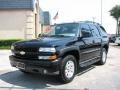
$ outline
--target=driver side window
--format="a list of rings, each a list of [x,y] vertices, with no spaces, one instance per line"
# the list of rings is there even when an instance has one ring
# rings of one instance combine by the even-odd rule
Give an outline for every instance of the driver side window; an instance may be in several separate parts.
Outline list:
[[[92,34],[90,28],[87,24],[81,24],[81,34],[83,38],[87,38],[92,37]]]

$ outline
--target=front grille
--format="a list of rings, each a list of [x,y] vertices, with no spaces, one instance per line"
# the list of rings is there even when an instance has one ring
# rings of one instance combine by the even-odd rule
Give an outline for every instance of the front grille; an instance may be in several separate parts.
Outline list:
[[[15,57],[19,59],[30,60],[39,60],[38,57],[39,56],[49,56],[54,55],[54,53],[46,52],[40,52],[39,53],[38,48],[34,47],[25,47],[19,46],[15,46],[15,47],[13,51]],[[20,51],[21,52],[25,52],[25,54],[21,55]]]
[[[32,52],[38,52],[38,48],[32,47],[27,47],[19,46],[15,46],[14,49],[15,51],[19,51]]]
[[[21,55],[18,51],[18,53],[15,53],[15,57],[19,58],[20,59],[33,60],[37,60],[38,58],[39,53],[31,52],[25,52],[25,55]]]
[[[15,46],[14,51],[13,49],[13,53],[14,53],[16,58],[30,60],[34,60],[38,59],[39,51],[38,53],[38,48],[32,47],[27,47],[19,46]],[[21,55],[20,53],[21,51],[25,52],[25,55]]]

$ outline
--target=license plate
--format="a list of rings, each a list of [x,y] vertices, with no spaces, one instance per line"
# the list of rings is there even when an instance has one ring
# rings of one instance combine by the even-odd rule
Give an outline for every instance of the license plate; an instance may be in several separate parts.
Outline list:
[[[16,65],[17,68],[21,69],[25,69],[25,64],[23,63],[17,62]]]

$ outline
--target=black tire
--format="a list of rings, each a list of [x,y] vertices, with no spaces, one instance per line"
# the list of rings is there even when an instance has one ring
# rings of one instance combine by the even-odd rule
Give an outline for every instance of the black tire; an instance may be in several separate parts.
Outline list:
[[[27,74],[31,73],[26,71],[24,71],[26,70],[19,69],[22,73]]]
[[[75,57],[72,55],[66,55],[68,56],[64,57],[61,63],[60,70],[59,78],[62,83],[67,83],[71,82],[74,78],[77,70],[77,65]],[[74,70],[73,68],[74,72],[71,76],[73,76],[69,78],[66,76],[65,69],[65,68],[68,62],[69,65],[69,62],[73,62],[74,64]],[[70,70],[70,69],[69,68],[69,70]],[[72,70],[72,69],[71,68],[71,70]],[[69,72],[68,71],[68,73],[69,73]]]
[[[97,63],[97,65],[104,65],[106,62],[107,56],[107,52],[105,48],[103,48],[101,52],[100,62],[99,60]],[[103,56],[105,53],[105,58],[103,58]],[[103,59],[104,59],[104,60],[103,61]]]
[[[120,46],[120,44],[117,45]]]

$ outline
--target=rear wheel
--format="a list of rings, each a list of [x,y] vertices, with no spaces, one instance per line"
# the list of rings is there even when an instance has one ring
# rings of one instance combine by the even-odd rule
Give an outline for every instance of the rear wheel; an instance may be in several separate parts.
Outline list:
[[[107,52],[105,48],[103,48],[101,53],[101,57],[99,62],[96,63],[99,65],[104,65],[106,62],[107,56]]]
[[[77,63],[76,65],[76,60],[74,56],[73,55],[69,55],[65,57],[64,57],[62,61],[61,66],[59,77],[60,79],[63,83],[67,83],[71,82],[74,78],[76,73],[76,69],[77,65],[76,67]]]

